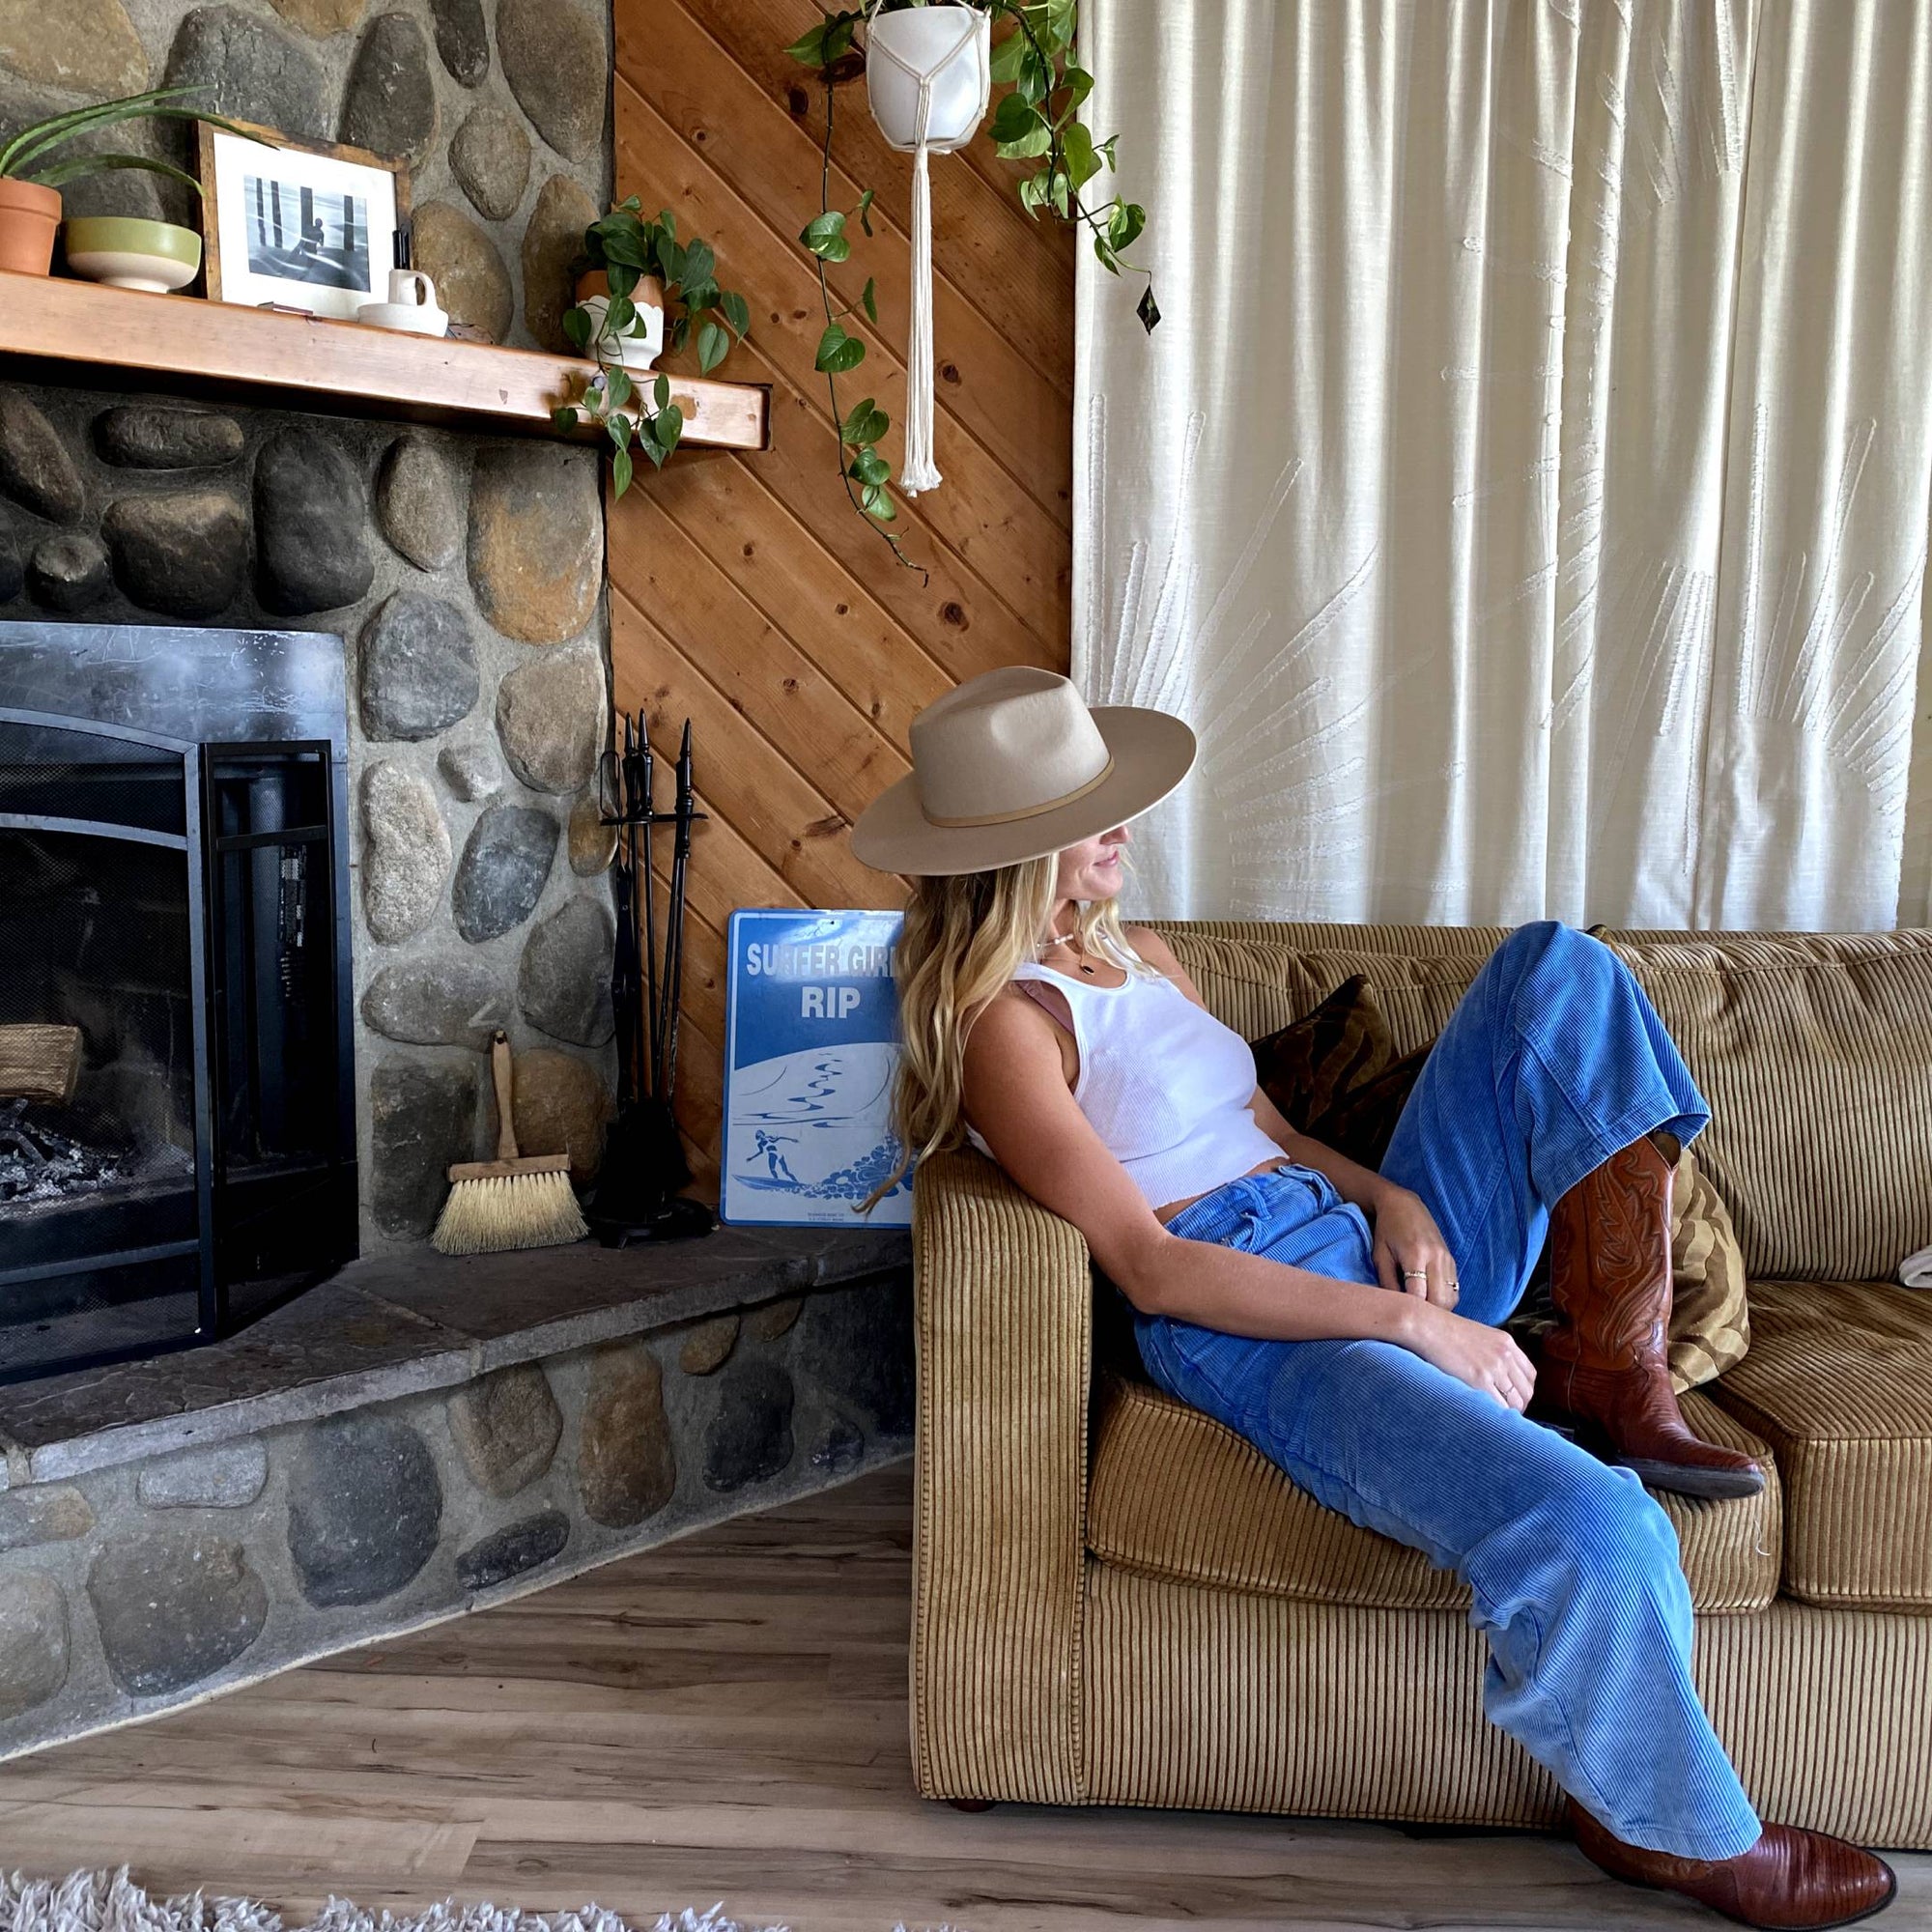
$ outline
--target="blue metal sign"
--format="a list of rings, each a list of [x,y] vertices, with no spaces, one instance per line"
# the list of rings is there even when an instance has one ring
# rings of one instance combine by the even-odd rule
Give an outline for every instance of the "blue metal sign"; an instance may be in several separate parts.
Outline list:
[[[896,912],[749,910],[735,911],[729,920],[724,1105],[720,1213],[726,1223],[856,1227],[910,1224],[911,1172],[864,1218],[856,1208],[897,1165],[901,1148],[890,1122],[891,1091],[898,1058],[896,996],[891,969],[902,920]]]

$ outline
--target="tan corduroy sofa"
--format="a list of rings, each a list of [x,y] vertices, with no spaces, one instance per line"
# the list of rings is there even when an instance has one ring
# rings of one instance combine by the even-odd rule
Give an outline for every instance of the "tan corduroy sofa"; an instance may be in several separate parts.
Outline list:
[[[1557,1815],[1553,1782],[1480,1715],[1484,1650],[1463,1588],[1408,1551],[1320,1508],[1229,1431],[1169,1400],[1139,1375],[1077,1231],[1031,1203],[977,1153],[930,1161],[917,1179],[915,1228],[919,1367],[913,1741],[918,1787],[932,1798],[1204,1807],[1482,1825],[1542,1826]],[[1667,1498],[1699,1615],[1696,1666],[1705,1700],[1755,1800],[1770,1815],[1885,1846],[1932,1848],[1932,1294],[1888,1283],[1904,1254],[1932,1241],[1932,932],[1851,936],[1608,934],[1652,996],[1716,1111],[1698,1152],[1735,1220],[1750,1281],[1751,1350],[1720,1380],[1684,1398],[1695,1427],[1761,1454],[1776,1471],[1761,1497],[1718,1503]],[[1164,928],[1210,1008],[1252,1039],[1306,1011],[1352,973],[1369,974],[1404,1051],[1437,1032],[1501,930],[1194,923]]]

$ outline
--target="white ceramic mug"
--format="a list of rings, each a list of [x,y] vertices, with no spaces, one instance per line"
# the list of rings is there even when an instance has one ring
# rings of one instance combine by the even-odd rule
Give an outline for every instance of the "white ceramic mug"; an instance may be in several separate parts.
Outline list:
[[[420,306],[433,311],[438,308],[435,287],[430,277],[421,270],[395,269],[389,271],[387,301],[392,306]]]

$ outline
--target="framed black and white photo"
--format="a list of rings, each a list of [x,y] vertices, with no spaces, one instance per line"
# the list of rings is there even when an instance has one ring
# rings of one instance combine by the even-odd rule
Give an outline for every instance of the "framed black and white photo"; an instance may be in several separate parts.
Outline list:
[[[385,299],[397,231],[408,222],[408,176],[402,164],[355,148],[297,142],[265,128],[259,140],[199,123],[198,172],[205,190],[204,234],[208,299],[252,306],[271,304],[352,321],[362,304]]]

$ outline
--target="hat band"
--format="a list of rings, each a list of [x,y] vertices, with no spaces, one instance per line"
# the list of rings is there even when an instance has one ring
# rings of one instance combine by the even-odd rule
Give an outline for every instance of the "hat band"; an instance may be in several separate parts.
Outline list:
[[[1114,759],[1111,752],[1103,768],[1092,779],[1073,790],[1035,805],[1008,811],[971,816],[943,816],[925,810],[922,800],[922,812],[930,825],[948,829],[974,829],[1012,823],[1033,818],[1073,803],[1093,792],[1114,773]]]

